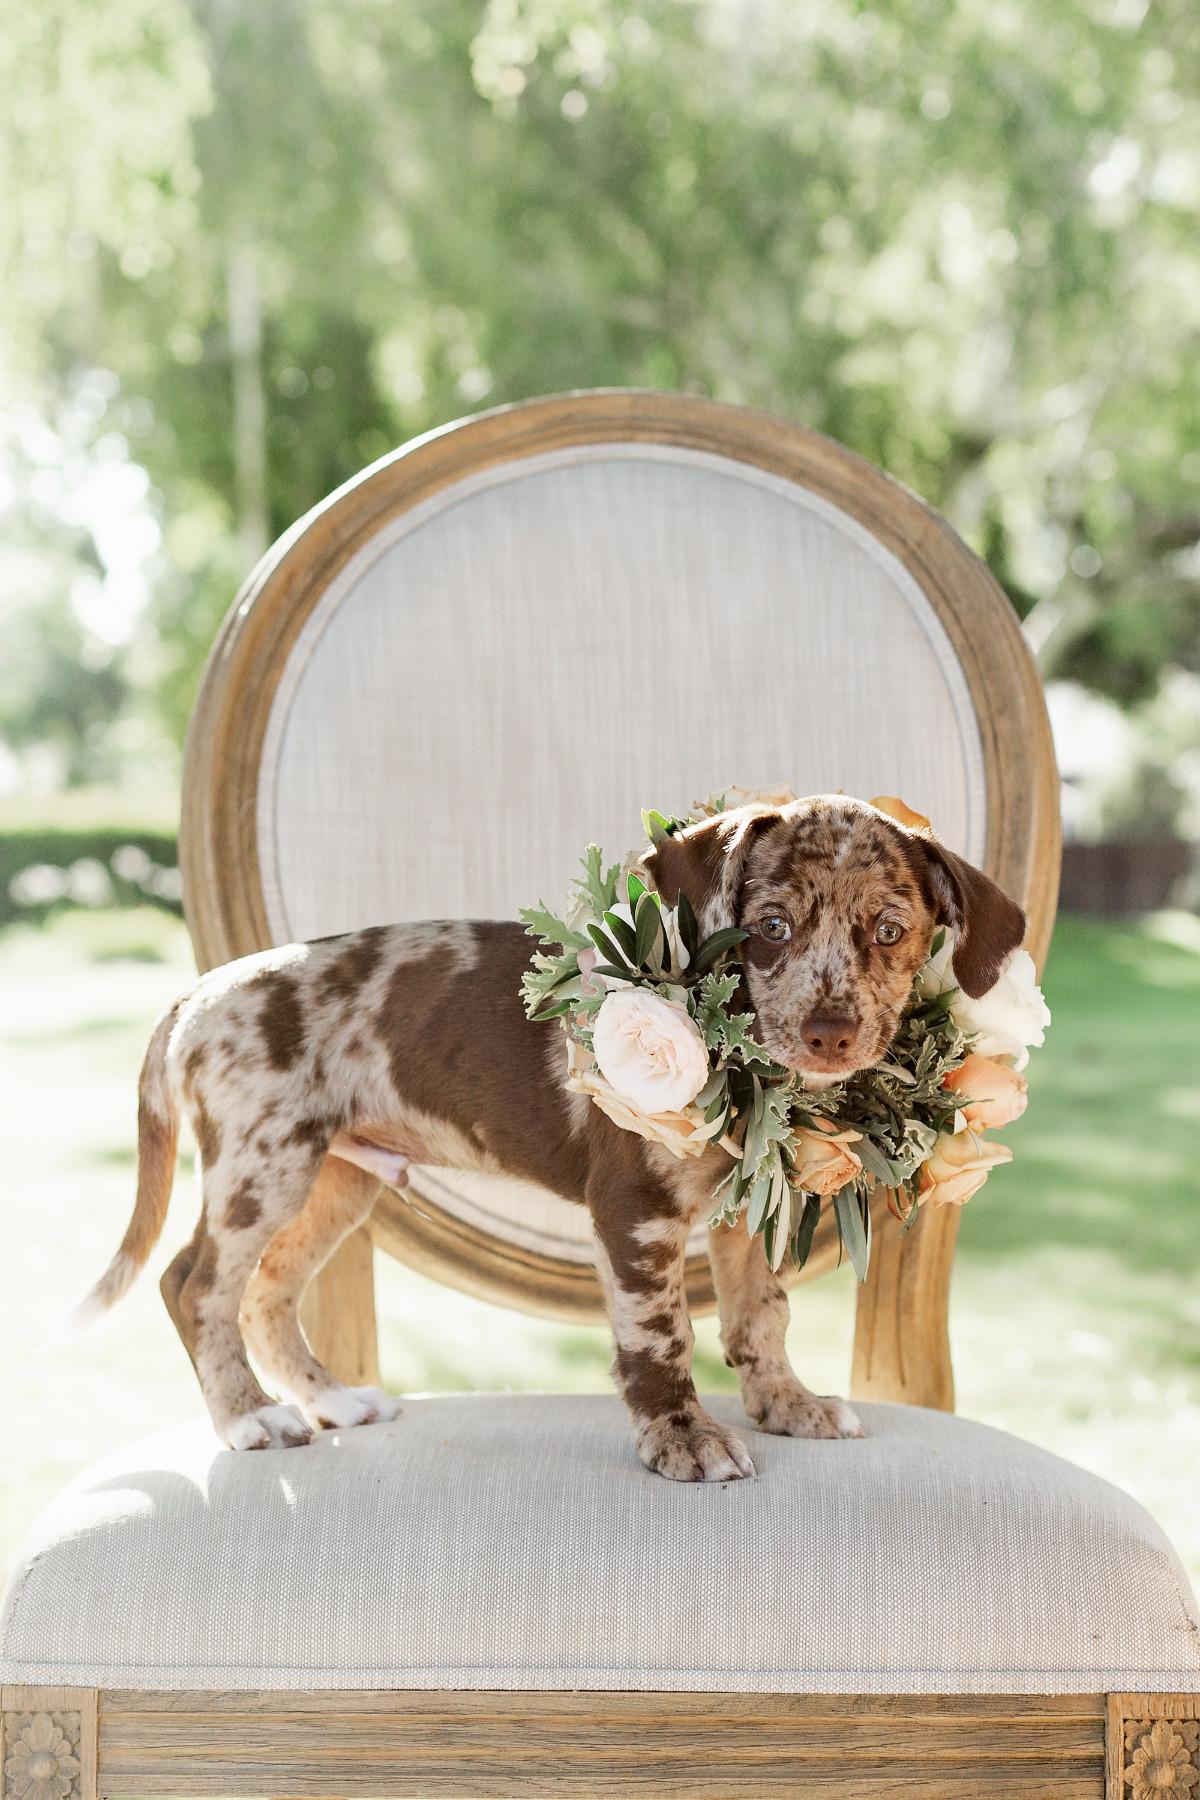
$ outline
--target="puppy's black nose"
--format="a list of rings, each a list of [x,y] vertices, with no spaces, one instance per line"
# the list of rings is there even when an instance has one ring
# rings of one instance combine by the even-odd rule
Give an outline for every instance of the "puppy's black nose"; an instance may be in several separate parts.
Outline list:
[[[822,1014],[812,1013],[804,1021],[801,1028],[802,1039],[807,1049],[814,1054],[831,1056],[845,1053],[852,1045],[858,1029],[857,1021],[845,1015]]]

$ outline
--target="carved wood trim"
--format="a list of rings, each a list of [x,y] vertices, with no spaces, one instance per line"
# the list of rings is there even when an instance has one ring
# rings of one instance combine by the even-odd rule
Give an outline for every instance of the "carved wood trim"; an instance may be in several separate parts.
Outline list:
[[[7,1686],[0,1690],[0,1797],[4,1800],[96,1800],[98,1696],[96,1690]]]
[[[1106,1800],[1196,1800],[1200,1790],[1200,1693],[1183,1694],[1109,1694],[1107,1704],[1106,1735]]]

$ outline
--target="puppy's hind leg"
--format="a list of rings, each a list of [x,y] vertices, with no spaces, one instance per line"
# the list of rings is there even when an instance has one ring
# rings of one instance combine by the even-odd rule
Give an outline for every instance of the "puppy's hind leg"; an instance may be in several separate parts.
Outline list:
[[[203,1210],[192,1241],[177,1256],[162,1278],[161,1292],[196,1370],[217,1433],[234,1449],[281,1448],[308,1442],[312,1432],[299,1410],[273,1402],[256,1381],[248,1363],[238,1317],[243,1294],[262,1253],[281,1227],[303,1208],[324,1153],[311,1147],[276,1145],[268,1159],[258,1161],[221,1148],[202,1163]]]
[[[377,1387],[352,1388],[336,1380],[314,1357],[299,1324],[298,1309],[307,1285],[345,1238],[368,1217],[379,1191],[378,1178],[331,1155],[325,1159],[304,1210],[286,1225],[268,1245],[243,1297],[240,1319],[248,1346],[267,1375],[301,1409],[310,1425],[317,1428],[345,1427],[395,1418],[401,1408]]]
[[[762,1236],[751,1237],[742,1218],[733,1226],[716,1226],[709,1231],[709,1250],[727,1359],[738,1373],[744,1408],[765,1433],[814,1438],[860,1437],[862,1433],[856,1414],[843,1400],[813,1395],[793,1372],[784,1347],[789,1315],[788,1293],[781,1279],[769,1268]]]

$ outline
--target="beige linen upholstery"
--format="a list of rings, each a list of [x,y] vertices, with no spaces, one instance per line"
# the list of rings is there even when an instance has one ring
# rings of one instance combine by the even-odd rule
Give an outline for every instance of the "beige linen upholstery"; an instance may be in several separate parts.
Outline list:
[[[616,444],[536,456],[463,480],[384,527],[328,588],[293,648],[276,691],[260,772],[258,846],[264,893],[276,941],[425,917],[510,917],[540,894],[557,901],[589,840],[619,857],[641,840],[640,807],[682,809],[721,784],[791,784],[797,792],[898,793],[933,819],[948,845],[981,863],[986,803],[978,728],[964,675],[934,609],[905,567],[857,522],[811,491],[740,462],[667,446]]]
[[[221,1449],[205,1425],[184,1425],[121,1450],[81,1477],[43,1514],[19,1556],[0,1622],[0,1682],[115,1688],[615,1689],[735,1692],[1020,1694],[1200,1688],[1200,1640],[1195,1602],[1171,1545],[1144,1510],[1121,1491],[1041,1450],[983,1426],[922,1409],[864,1405],[865,1440],[809,1443],[750,1432],[733,1399],[711,1399],[713,1413],[747,1431],[759,1479],[730,1485],[673,1485],[637,1463],[623,1406],[611,1397],[487,1395],[411,1400],[397,1423],[324,1436],[305,1449],[242,1456]]]
[[[810,490],[741,461],[674,446],[625,443],[577,447],[508,462],[461,480],[384,526],[329,586],[292,649],[274,697],[258,782],[258,856],[273,942],[312,938],[375,923],[442,917],[510,917],[539,898],[557,906],[589,841],[617,860],[641,842],[640,808],[681,810],[722,785],[791,785],[797,793],[897,794],[932,818],[945,842],[978,864],[985,854],[986,796],[979,731],[966,678],[933,606],[900,561],[852,517]],[[419,1170],[414,1185],[451,1214],[531,1251],[589,1265],[593,1256],[588,1218],[556,1196],[499,1178]]]

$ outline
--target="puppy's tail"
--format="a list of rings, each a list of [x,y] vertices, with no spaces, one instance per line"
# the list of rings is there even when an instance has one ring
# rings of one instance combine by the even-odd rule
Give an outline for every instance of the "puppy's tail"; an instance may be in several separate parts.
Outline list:
[[[138,1140],[138,1180],[135,1207],[121,1243],[107,1270],[86,1297],[60,1323],[48,1342],[59,1343],[76,1337],[103,1316],[131,1287],[162,1232],[173,1185],[180,1120],[179,1108],[168,1081],[166,1063],[167,1048],[181,1002],[177,1001],[157,1020],[143,1063],[139,1079]]]

